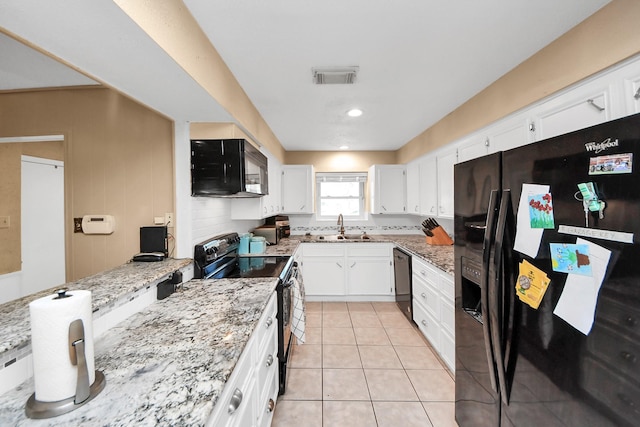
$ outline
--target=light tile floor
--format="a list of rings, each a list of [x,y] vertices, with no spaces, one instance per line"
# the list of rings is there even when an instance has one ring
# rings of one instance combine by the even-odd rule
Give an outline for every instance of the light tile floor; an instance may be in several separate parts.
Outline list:
[[[377,303],[307,302],[306,344],[295,346],[289,367],[287,392],[278,399],[272,425],[276,427],[342,427],[374,427],[397,426],[444,427],[457,426],[454,417],[454,381],[416,327],[407,320],[393,302]]]

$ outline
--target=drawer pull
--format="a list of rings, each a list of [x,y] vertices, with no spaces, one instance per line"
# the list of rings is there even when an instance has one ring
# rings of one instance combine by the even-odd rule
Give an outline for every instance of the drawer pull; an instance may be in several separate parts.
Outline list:
[[[623,352],[620,352],[620,356],[626,361],[633,363],[636,363],[637,359],[636,356],[631,353],[625,351],[621,351]]]
[[[420,272],[421,275],[426,276],[426,271],[422,270]]]
[[[268,355],[266,362],[266,367],[270,367],[273,363],[274,359],[272,355]]]
[[[243,394],[240,389],[236,388],[230,400],[229,406],[228,409],[228,414],[232,414],[238,409],[242,402],[243,396]]]
[[[627,316],[625,320],[628,325],[631,326],[636,326],[637,324],[637,320],[633,317],[631,316]]]
[[[635,402],[623,394],[619,393],[617,396],[623,403],[632,408],[633,408],[636,406]]]
[[[421,322],[426,328],[428,326],[426,320],[422,320]]]
[[[268,328],[273,324],[273,317],[272,319],[271,317],[267,319],[265,327]]]
[[[269,399],[267,407],[267,413],[272,413],[275,408],[275,401],[273,399]]]
[[[422,293],[421,296],[422,298],[427,299],[427,295],[424,293]]]

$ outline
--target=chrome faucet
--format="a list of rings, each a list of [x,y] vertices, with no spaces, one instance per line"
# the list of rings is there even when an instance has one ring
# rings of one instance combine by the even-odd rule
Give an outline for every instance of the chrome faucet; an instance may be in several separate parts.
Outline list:
[[[338,218],[337,223],[340,227],[339,231],[340,235],[344,235],[345,231],[344,226],[344,219],[342,214],[340,213],[338,216]]]

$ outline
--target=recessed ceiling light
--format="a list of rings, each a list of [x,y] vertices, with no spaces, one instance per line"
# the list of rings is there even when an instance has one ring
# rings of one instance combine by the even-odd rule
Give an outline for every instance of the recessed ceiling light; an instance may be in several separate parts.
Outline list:
[[[363,113],[363,111],[359,109],[355,108],[353,109],[352,109],[347,112],[348,116],[353,117],[358,117],[362,115]]]
[[[349,147],[347,145],[343,145],[338,148],[341,150],[347,150]]]

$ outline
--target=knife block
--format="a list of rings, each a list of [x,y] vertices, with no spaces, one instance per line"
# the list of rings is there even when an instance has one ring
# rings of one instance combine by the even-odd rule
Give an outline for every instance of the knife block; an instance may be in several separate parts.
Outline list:
[[[441,226],[439,226],[431,230],[434,236],[426,236],[426,243],[430,245],[452,245],[453,243],[452,239],[448,235]]]

